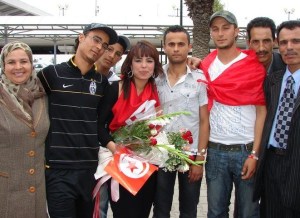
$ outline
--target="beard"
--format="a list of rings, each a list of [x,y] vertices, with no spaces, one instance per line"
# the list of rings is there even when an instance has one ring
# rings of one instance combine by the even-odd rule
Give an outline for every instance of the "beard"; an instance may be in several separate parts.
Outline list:
[[[169,62],[173,64],[179,64],[186,63],[186,59],[181,59],[169,58]]]
[[[233,41],[231,41],[226,45],[216,45],[216,48],[222,50],[226,50],[230,48],[232,48],[235,43],[234,39]]]

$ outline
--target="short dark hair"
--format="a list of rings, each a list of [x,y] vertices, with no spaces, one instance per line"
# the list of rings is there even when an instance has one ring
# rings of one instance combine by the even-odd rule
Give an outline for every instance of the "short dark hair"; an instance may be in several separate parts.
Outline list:
[[[257,27],[270,28],[272,35],[273,40],[275,40],[276,26],[273,20],[267,17],[257,17],[253,19],[247,24],[247,32],[248,40],[252,39],[251,38],[251,34],[250,33],[252,28]]]
[[[291,30],[295,29],[296,27],[300,27],[300,20],[288,20],[290,21],[285,21],[280,24],[277,28],[277,34],[278,38],[277,39],[279,43],[279,34],[280,32],[283,28]]]
[[[78,36],[75,40],[74,48],[75,52],[75,54],[77,50],[79,45],[79,38]]]
[[[186,34],[188,40],[188,44],[190,44],[190,35],[187,30],[183,27],[179,25],[175,25],[168,27],[165,31],[163,37],[163,41],[165,45],[166,37],[166,35],[171,32],[182,32]]]

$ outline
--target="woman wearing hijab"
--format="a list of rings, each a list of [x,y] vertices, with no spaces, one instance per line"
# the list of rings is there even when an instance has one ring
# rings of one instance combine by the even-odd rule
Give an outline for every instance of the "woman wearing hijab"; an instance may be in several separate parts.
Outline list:
[[[47,217],[44,170],[45,172],[44,157],[44,144],[49,126],[49,120],[47,112],[45,94],[44,90],[33,69],[33,63],[32,52],[29,46],[22,42],[12,42],[7,44],[2,48],[1,55],[1,66],[2,70],[0,78],[0,197],[1,201],[0,212],[0,218],[6,218],[17,217],[40,218]]]

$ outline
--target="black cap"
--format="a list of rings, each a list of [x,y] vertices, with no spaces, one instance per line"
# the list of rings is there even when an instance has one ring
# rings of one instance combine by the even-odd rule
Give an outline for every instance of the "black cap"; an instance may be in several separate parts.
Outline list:
[[[116,31],[104,24],[98,23],[92,23],[86,26],[85,27],[83,31],[84,34],[92,30],[98,29],[103,31],[108,34],[109,38],[110,38],[109,41],[110,46],[111,44],[115,44],[118,40],[118,36],[116,32]]]
[[[124,51],[125,52],[130,49],[130,45],[131,47],[129,39],[125,36],[121,35],[117,36],[119,37],[117,43],[118,43],[123,47]]]

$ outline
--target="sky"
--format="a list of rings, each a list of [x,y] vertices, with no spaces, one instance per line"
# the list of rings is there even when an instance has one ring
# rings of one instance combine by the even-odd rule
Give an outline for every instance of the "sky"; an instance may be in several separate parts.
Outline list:
[[[78,16],[93,17],[96,13],[102,23],[113,24],[119,23],[122,24],[157,24],[164,19],[163,21],[168,20],[168,18],[179,16],[180,0],[96,0],[86,0],[82,1],[66,0],[48,0],[44,1],[38,0],[20,0],[22,1],[56,16]],[[266,16],[272,18],[277,25],[286,20],[290,17],[290,19],[300,19],[300,5],[299,0],[283,0],[279,1],[269,0],[219,0],[225,5],[224,9],[233,12],[236,16],[240,27],[245,27],[250,20],[258,16]],[[187,15],[186,7],[184,4],[183,11],[183,25],[192,25],[192,21]]]
[[[169,25],[180,24],[179,12],[180,6],[180,0],[85,0],[81,1],[69,0],[19,0],[55,16],[76,16],[74,20],[78,20],[78,17],[91,18],[92,22],[96,22],[108,24],[129,24]],[[240,27],[245,27],[250,20],[258,16],[267,16],[274,20],[277,25],[288,19],[288,15],[292,19],[300,19],[300,5],[299,0],[281,0],[277,1],[271,0],[220,0],[223,5],[224,3],[224,9],[230,11],[236,15]],[[185,4],[183,7],[183,25],[193,25],[192,21],[187,15],[187,10]],[[36,56],[44,62],[49,62],[52,57],[48,55]],[[60,57],[58,54],[57,59],[57,63],[59,63],[66,60],[66,57]],[[97,17],[95,17],[96,11],[98,8]]]

